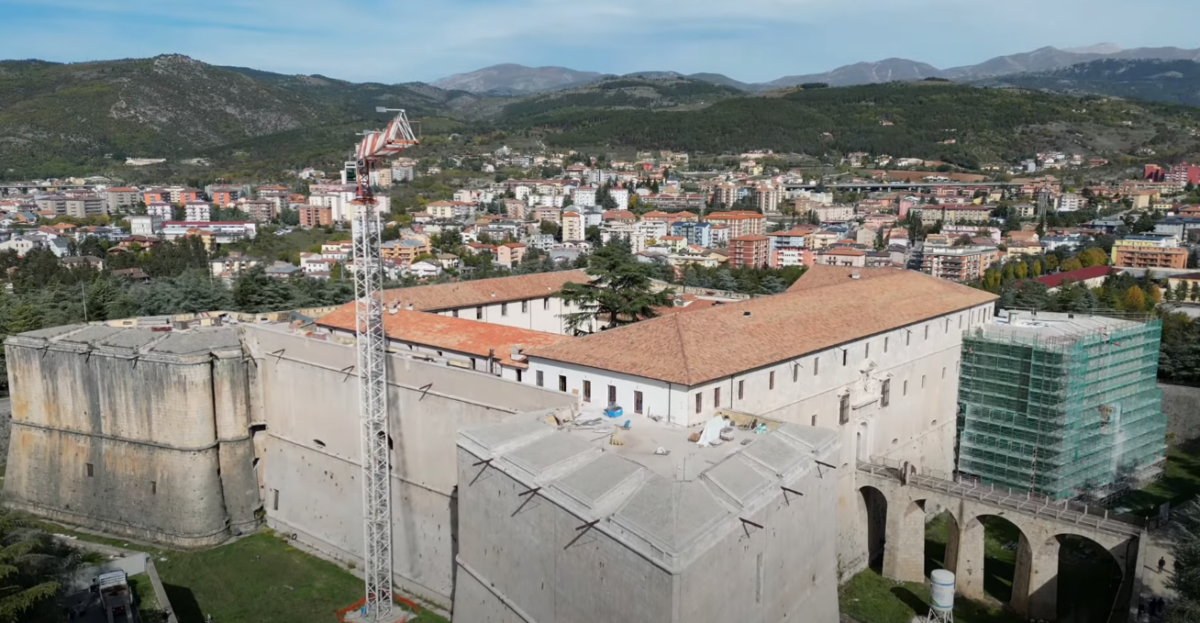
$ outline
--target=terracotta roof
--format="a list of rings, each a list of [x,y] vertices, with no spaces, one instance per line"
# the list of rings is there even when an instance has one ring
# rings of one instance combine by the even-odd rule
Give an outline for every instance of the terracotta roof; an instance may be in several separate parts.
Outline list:
[[[864,251],[850,247],[834,247],[825,250],[821,253],[822,255],[845,256],[849,256],[858,257],[867,255]]]
[[[485,358],[492,352],[496,359],[507,365],[525,366],[524,362],[514,362],[511,358],[511,347],[517,345],[527,348],[549,345],[574,339],[568,336],[510,327],[416,311],[399,310],[394,313],[386,312],[384,316],[385,331],[390,338],[443,350],[454,351]],[[348,331],[355,331],[356,317],[354,307],[350,304],[316,320],[318,325]]]
[[[1049,288],[1056,288],[1062,285],[1064,281],[1068,280],[1079,282],[1102,277],[1106,277],[1113,269],[1108,266],[1096,266],[1044,276],[1035,280]]]
[[[398,304],[406,310],[410,304],[415,311],[434,311],[545,297],[557,292],[568,282],[585,283],[590,279],[582,270],[573,270],[469,281],[385,290],[384,299],[387,304]],[[339,308],[353,310],[355,304],[351,302]]]
[[[869,336],[994,301],[995,295],[912,271],[887,268],[871,269],[815,266],[784,294],[759,298],[732,305],[723,305],[695,312],[665,316],[529,351],[530,356],[692,386],[795,358]]]

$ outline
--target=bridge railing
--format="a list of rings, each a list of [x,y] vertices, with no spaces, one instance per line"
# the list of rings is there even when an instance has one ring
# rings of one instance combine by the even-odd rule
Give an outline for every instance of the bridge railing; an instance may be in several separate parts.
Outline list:
[[[1139,535],[1142,531],[1141,526],[1118,519],[1109,515],[1108,509],[1093,507],[1080,503],[1067,500],[1058,501],[1027,491],[1022,491],[983,483],[977,479],[933,470],[918,471],[906,463],[885,457],[872,456],[868,462],[858,462],[858,469],[876,476],[891,479],[901,483],[959,498],[972,500],[1021,513],[1097,530],[1124,537]]]

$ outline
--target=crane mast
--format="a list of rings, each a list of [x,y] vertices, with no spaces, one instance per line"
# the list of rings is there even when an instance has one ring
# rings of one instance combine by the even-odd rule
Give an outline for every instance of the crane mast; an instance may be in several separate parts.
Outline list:
[[[389,417],[387,396],[386,335],[383,322],[383,269],[381,253],[381,223],[370,181],[370,171],[388,157],[418,144],[404,111],[400,110],[385,130],[367,132],[357,147],[355,157],[356,191],[352,229],[356,315],[357,361],[361,434],[364,538],[363,549],[365,584],[365,596],[361,612],[365,621],[393,623],[392,608],[392,542]]]

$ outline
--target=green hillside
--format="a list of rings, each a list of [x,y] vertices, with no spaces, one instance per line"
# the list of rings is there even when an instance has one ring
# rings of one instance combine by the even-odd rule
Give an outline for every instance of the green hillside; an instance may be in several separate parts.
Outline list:
[[[632,109],[639,110],[677,109],[683,107],[701,107],[719,101],[744,96],[743,92],[735,88],[689,78],[677,77],[657,78],[626,77],[606,80],[574,89],[529,97],[505,106],[500,116],[506,121],[533,124],[544,122],[555,123],[563,113],[582,111]]]
[[[941,82],[920,82],[795,91],[779,95],[726,99],[703,109],[678,112],[567,107],[542,111],[536,116],[506,114],[500,122],[510,127],[544,131],[549,144],[564,146],[608,145],[723,153],[765,148],[816,155],[857,151],[943,160],[968,167],[999,160],[1009,160],[1041,150],[1077,147],[1089,153],[1122,153],[1152,144],[1159,152],[1196,151],[1200,147],[1189,133],[1200,126],[1200,109],[1160,104],[1116,102],[1006,89],[984,89]]]

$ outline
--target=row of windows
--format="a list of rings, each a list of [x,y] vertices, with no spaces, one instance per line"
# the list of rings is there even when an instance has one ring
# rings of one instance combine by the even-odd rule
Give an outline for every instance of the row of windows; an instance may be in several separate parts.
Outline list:
[[[636,390],[633,393],[633,405],[634,413],[641,414],[644,409],[644,396],[642,391]],[[582,380],[582,395],[584,403],[590,403],[592,398],[592,384],[590,380]],[[607,404],[612,405],[618,404],[618,394],[616,385],[607,385]],[[566,375],[558,375],[558,390],[564,393],[568,392],[568,381]],[[535,379],[537,387],[544,387],[544,371],[537,370]]]
[[[475,320],[484,320],[484,306],[477,306],[475,309]],[[521,313],[528,313],[529,309],[529,300],[521,300]],[[500,312],[501,316],[508,316],[508,303],[500,303]],[[545,297],[542,301],[544,310],[550,310],[550,297]],[[459,318],[459,308],[452,310],[452,317]]]

